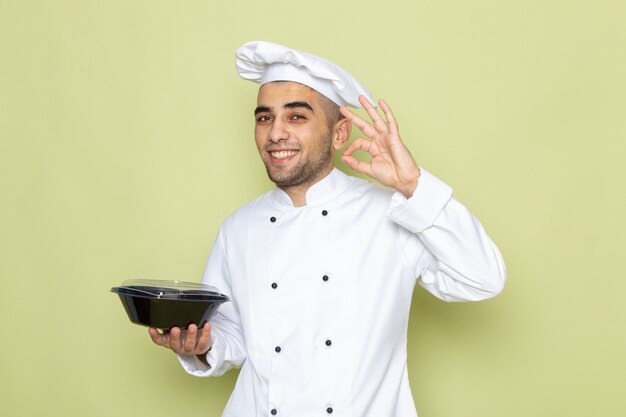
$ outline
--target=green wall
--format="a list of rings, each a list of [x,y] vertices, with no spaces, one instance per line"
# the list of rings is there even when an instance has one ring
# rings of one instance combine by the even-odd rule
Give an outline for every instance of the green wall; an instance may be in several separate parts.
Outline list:
[[[411,382],[420,417],[625,416],[622,394],[625,384],[624,276],[620,271],[625,249],[626,53],[626,7],[624,1],[395,1],[233,2],[169,0],[65,1],[4,0],[0,2],[0,298],[0,414],[4,416],[219,416],[235,380],[235,373],[215,380],[187,376],[169,351],[151,345],[146,329],[129,324],[118,298],[108,290],[128,278],[199,280],[217,229],[229,212],[270,188],[254,146],[252,132],[256,86],[238,79],[234,69],[234,49],[247,40],[260,39],[283,43],[327,57],[345,67],[394,109],[403,137],[418,163],[454,187],[456,196],[478,216],[500,248],[507,263],[508,283],[501,297],[477,304],[446,304],[416,289],[411,317],[409,351]]]

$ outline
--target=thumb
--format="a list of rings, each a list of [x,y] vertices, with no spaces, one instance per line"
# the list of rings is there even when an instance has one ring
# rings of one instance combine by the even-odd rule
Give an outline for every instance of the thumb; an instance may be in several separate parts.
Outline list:
[[[371,168],[371,164],[361,161],[360,161],[352,156],[343,154],[340,159],[349,166],[353,170],[371,177],[373,177]]]

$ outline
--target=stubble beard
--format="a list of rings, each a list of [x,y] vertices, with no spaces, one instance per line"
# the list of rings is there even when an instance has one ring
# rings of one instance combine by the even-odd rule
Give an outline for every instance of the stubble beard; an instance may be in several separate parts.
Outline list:
[[[278,187],[282,189],[300,186],[308,183],[312,183],[320,179],[321,172],[326,169],[328,165],[332,163],[332,138],[328,135],[322,146],[325,147],[325,152],[319,152],[316,148],[310,154],[312,158],[301,158],[296,165],[286,172],[273,172],[269,163],[264,160],[265,167],[269,178]]]

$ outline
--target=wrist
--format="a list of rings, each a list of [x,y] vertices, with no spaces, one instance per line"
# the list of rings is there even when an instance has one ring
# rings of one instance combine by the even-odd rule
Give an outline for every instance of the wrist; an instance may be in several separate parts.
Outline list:
[[[419,179],[421,174],[419,168],[417,168],[417,171],[415,176],[401,187],[400,186],[397,190],[400,192],[408,199],[412,197],[417,187]]]

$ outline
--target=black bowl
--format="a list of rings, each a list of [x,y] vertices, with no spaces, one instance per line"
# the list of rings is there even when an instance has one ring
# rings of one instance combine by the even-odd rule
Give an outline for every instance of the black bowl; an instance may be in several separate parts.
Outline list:
[[[212,318],[221,304],[230,300],[227,296],[214,291],[187,289],[182,291],[178,288],[137,285],[129,285],[120,287],[115,287],[110,290],[118,295],[132,323],[168,330],[173,327],[186,328],[191,324],[201,327]]]

